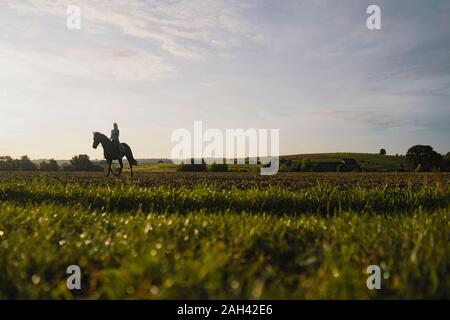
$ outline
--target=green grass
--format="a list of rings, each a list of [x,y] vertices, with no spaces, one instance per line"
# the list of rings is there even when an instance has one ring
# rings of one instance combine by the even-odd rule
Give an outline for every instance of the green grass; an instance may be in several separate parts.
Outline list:
[[[437,210],[433,212],[416,211],[412,213],[395,215],[387,214],[378,215],[343,212],[333,218],[316,215],[282,216],[249,214],[244,212],[208,213],[199,211],[182,215],[178,214],[167,215],[138,212],[130,212],[126,215],[116,213],[92,211],[81,207],[63,207],[58,205],[22,206],[7,202],[0,205],[0,298],[187,298],[225,299],[230,298],[292,299],[309,298],[448,298],[450,285],[447,274],[449,210]],[[83,271],[82,290],[73,292],[66,289],[66,267],[72,264],[79,264]],[[383,271],[382,290],[367,290],[365,269],[372,264],[380,265]]]
[[[176,164],[167,162],[162,162],[164,163],[139,163],[138,166],[133,167],[133,171],[136,173],[143,172],[174,172],[176,171],[178,166]],[[124,169],[127,173],[129,169],[128,164],[124,165]],[[118,167],[117,163],[116,165],[115,163],[114,167]]]
[[[166,213],[202,210],[213,212],[220,211],[247,211],[255,213],[293,214],[298,213],[315,213],[332,214],[345,210],[355,210],[359,212],[399,212],[423,208],[428,209],[447,208],[450,198],[450,187],[437,188],[425,186],[414,190],[396,187],[392,188],[382,187],[363,188],[357,187],[350,189],[341,190],[335,187],[319,185],[312,187],[303,188],[297,191],[292,191],[279,187],[275,187],[240,189],[236,188],[224,189],[206,185],[198,185],[194,187],[167,187],[163,186],[144,188],[138,186],[126,184],[117,184],[113,186],[87,186],[74,183],[54,183],[50,184],[40,181],[30,182],[0,182],[0,199],[4,201],[13,201],[26,204],[30,202],[39,203],[48,202],[69,205],[76,205],[81,204],[93,209],[110,210],[115,211],[140,210]]]
[[[317,175],[329,182],[302,186],[303,175],[285,175],[281,181],[291,177],[289,189],[279,185],[264,185],[265,180],[258,180],[238,188],[228,182],[222,186],[215,175],[206,175],[192,182],[191,175],[171,174],[157,177],[158,185],[146,186],[147,182],[155,180],[153,174],[139,180],[105,178],[98,175],[57,174],[53,175],[18,175],[0,175],[0,299],[48,298],[63,299],[82,298],[193,299],[197,298],[220,299],[301,299],[450,298],[450,280],[448,276],[450,215],[450,188],[442,177],[435,181],[414,175],[418,183],[401,186],[381,183],[369,175]],[[82,290],[72,292],[66,288],[66,267],[74,263],[82,268]],[[382,268],[382,290],[367,290],[365,269],[374,263]],[[375,182],[364,187],[350,186],[339,188],[337,183],[347,183],[345,177]],[[234,183],[248,178],[236,173]],[[385,179],[398,177],[388,174]],[[191,181],[191,185],[184,187],[186,181]]]

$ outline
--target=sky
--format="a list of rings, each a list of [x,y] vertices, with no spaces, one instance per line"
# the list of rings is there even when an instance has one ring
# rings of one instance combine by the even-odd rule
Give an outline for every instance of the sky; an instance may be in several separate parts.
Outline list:
[[[280,129],[280,154],[290,154],[343,151],[376,153],[382,147],[390,154],[403,154],[414,144],[429,144],[442,154],[450,150],[450,0],[372,0],[314,1],[292,0],[69,0],[0,0],[0,154],[16,157],[26,154],[33,159],[49,158],[67,159],[76,154],[87,154],[96,160],[103,157],[101,150],[92,148],[92,131],[100,131],[109,135],[113,122],[119,123],[121,141],[130,144],[136,158],[168,158],[172,148],[171,133],[178,128],[193,130],[194,120],[202,120],[205,128],[253,128]],[[381,30],[368,30],[366,8],[374,3],[381,8]],[[77,5],[81,10],[81,30],[67,29],[68,5]]]

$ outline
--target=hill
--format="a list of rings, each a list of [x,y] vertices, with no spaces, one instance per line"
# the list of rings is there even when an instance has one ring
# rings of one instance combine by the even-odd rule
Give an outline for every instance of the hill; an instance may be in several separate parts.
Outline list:
[[[340,161],[344,158],[348,158],[355,159],[359,163],[363,170],[370,171],[396,171],[408,168],[408,162],[405,156],[384,155],[364,153],[344,153],[326,153],[306,154],[302,154],[281,156],[280,159],[298,160],[302,160],[307,158],[314,162],[331,162]]]

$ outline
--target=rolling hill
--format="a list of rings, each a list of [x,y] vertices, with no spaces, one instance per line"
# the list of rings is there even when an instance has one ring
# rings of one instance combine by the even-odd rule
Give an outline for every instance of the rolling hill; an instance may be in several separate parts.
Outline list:
[[[280,159],[298,160],[302,160],[307,158],[314,162],[331,162],[340,161],[344,158],[348,158],[355,159],[359,163],[363,170],[372,171],[396,171],[408,168],[408,162],[405,156],[384,155],[364,153],[344,153],[328,153],[306,154],[302,154],[281,156]]]

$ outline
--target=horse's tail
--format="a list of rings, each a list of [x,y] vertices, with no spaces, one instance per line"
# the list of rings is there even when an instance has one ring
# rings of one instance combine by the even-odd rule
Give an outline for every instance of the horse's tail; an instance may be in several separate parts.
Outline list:
[[[123,147],[125,151],[125,155],[129,163],[136,166],[138,165],[137,161],[134,159],[132,151],[130,147],[126,143],[122,143]]]

